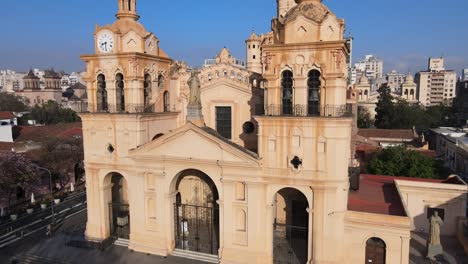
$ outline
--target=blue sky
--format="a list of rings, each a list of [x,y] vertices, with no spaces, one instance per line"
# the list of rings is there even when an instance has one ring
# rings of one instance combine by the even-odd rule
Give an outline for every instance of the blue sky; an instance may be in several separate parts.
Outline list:
[[[354,61],[360,59],[366,54],[374,54],[385,60],[385,72],[395,69],[404,72],[410,71],[414,73],[427,67],[428,56],[446,56],[447,68],[459,71],[463,68],[468,68],[468,22],[468,0],[325,0],[324,3],[341,18],[345,18],[348,30],[355,39],[354,46]],[[15,0],[2,2],[0,50],[0,69],[9,68],[24,71],[31,67],[52,67],[67,71],[84,70],[84,64],[79,60],[79,55],[93,53],[93,35],[95,24],[102,25],[112,23],[115,19],[117,0]],[[276,0],[177,0],[137,0],[138,11],[141,16],[141,22],[160,39],[162,48],[174,59],[183,60],[193,65],[201,64],[204,58],[211,58],[224,46],[228,47],[236,57],[245,58],[244,42],[253,28],[258,32],[269,32],[271,18],[276,15]]]

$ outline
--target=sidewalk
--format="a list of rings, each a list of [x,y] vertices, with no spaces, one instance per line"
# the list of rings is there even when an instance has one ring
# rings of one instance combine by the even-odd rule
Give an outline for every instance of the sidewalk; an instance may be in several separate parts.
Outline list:
[[[65,245],[73,234],[82,231],[86,220],[86,212],[73,218],[69,219],[63,227],[53,236],[49,238],[45,236],[45,231],[35,236],[17,243],[0,251],[0,259],[2,264],[7,262],[15,255],[19,260],[42,259],[44,263],[61,263],[80,264],[84,263],[95,264],[106,264],[110,263],[123,264],[205,264],[205,263],[192,260],[179,258],[170,256],[166,257],[154,256],[142,253],[133,252],[124,247],[116,246],[111,247],[102,252],[97,250],[73,248]]]

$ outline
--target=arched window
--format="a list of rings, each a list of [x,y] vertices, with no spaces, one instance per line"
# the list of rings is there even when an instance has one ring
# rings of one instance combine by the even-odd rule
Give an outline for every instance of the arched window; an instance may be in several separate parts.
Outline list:
[[[124,78],[122,74],[120,73],[119,72],[116,76],[116,98],[117,106],[116,108],[117,112],[125,112],[125,103]]]
[[[320,96],[321,82],[320,78],[321,76],[320,72],[316,70],[313,70],[309,72],[307,86],[308,84],[308,114],[311,115],[320,115]]]
[[[366,257],[365,262],[368,263],[374,263],[385,264],[386,262],[386,245],[384,241],[382,239],[374,237],[375,238],[370,238],[366,243]]]
[[[161,74],[159,74],[158,77],[158,87],[159,89],[163,89],[164,83],[164,76]]]
[[[170,112],[170,95],[168,91],[165,91],[163,96],[164,106],[164,112]]]
[[[230,78],[233,79],[235,78],[235,72],[233,71],[231,71]]]
[[[128,10],[131,11],[132,9],[131,4],[131,0],[128,0]]]
[[[106,85],[106,80],[104,75],[103,74],[99,74],[97,77],[97,111],[108,111],[108,103]]]
[[[282,73],[281,87],[282,89],[282,114],[290,115],[292,114],[293,106],[293,74],[291,71],[287,70]]]
[[[150,74],[145,74],[144,79],[144,106],[145,110],[149,105],[151,100],[152,88],[152,83]]]

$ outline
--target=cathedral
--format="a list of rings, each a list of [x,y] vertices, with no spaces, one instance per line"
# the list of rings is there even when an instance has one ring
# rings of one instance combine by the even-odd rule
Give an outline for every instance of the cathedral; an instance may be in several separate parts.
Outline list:
[[[246,64],[237,62],[226,48],[222,49],[211,64],[200,69],[193,69],[183,63],[172,60],[160,47],[160,40],[140,23],[135,0],[118,0],[117,20],[111,25],[95,26],[95,54],[80,56],[87,66],[86,77],[89,104],[88,112],[82,114],[87,178],[88,219],[85,234],[88,240],[98,242],[111,240],[135,251],[164,256],[174,255],[217,263],[363,263],[368,254],[374,256],[374,263],[408,263],[410,232],[410,220],[406,216],[362,210],[350,210],[350,168],[355,167],[353,142],[356,132],[357,91],[348,85],[348,59],[351,49],[344,37],[345,21],[339,18],[319,0],[277,0],[278,14],[272,21],[271,33],[261,34],[252,33],[246,41]]]

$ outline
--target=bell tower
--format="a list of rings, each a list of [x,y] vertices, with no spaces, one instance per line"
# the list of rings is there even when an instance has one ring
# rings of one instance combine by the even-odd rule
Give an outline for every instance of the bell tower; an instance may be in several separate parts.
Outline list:
[[[136,20],[140,18],[137,14],[136,7],[136,0],[117,0],[118,2],[118,11],[116,15],[118,19],[126,18],[130,18]]]

